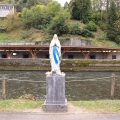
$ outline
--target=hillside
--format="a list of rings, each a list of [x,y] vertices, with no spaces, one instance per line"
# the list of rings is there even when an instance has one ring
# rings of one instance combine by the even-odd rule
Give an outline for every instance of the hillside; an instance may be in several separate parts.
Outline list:
[[[52,35],[49,35],[45,32],[41,30],[35,29],[36,28],[25,29],[21,26],[22,27],[16,28],[13,30],[9,32],[4,32],[2,33],[1,31],[0,36],[0,42],[8,43],[13,42],[36,42],[50,40],[52,39]],[[81,35],[74,35],[68,34],[61,36],[59,36],[60,41],[61,40],[64,40],[70,38],[78,38],[84,40],[90,40],[93,46],[98,46],[115,47],[120,47],[120,45],[119,45],[112,41],[107,40],[106,37],[105,32],[103,31],[98,27],[97,26],[97,30],[96,32],[92,32],[92,33],[94,36],[94,38],[92,38],[88,37],[88,38],[80,36]],[[86,25],[82,23],[77,21],[76,21],[71,20],[67,22],[70,24],[76,24],[76,22],[79,26],[81,28],[85,26]],[[4,22],[2,21],[0,21],[0,26],[4,26]]]

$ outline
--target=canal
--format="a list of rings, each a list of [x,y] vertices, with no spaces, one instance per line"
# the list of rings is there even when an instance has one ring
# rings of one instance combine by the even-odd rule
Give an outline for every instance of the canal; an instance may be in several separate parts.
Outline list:
[[[115,95],[115,99],[120,99],[120,72],[70,72],[65,72],[66,76],[66,98],[69,100],[91,100],[110,99],[111,82],[112,78],[111,79],[112,73],[114,73],[117,77],[116,76]],[[1,79],[3,75],[5,76],[7,80],[6,83],[6,93],[7,99],[18,98],[22,95],[27,94],[34,94],[32,95],[36,96],[37,100],[45,100],[46,90],[46,80],[45,75],[46,71],[0,71],[0,77]],[[2,99],[2,78],[0,81],[0,99]]]

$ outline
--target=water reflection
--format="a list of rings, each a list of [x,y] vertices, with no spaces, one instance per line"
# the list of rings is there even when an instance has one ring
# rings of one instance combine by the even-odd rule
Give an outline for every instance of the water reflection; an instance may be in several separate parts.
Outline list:
[[[109,99],[110,97],[111,79],[112,78],[108,78],[100,79],[96,80],[96,77],[97,78],[110,77],[112,74],[112,72],[65,72],[66,74],[66,96],[68,100],[81,100],[100,99]],[[8,80],[11,79],[15,79],[15,81],[7,81],[6,85],[7,95],[7,99],[12,98],[17,98],[24,94],[32,94],[36,96],[36,98],[40,100],[44,100],[45,99],[46,91],[46,85],[45,71],[0,71],[0,78],[2,78],[3,74]],[[120,78],[117,78],[116,80],[115,93],[115,97],[116,99],[120,99],[120,93],[119,95],[120,87]],[[19,81],[18,81],[19,80],[40,81],[43,81],[39,83],[37,82]],[[120,76],[119,73],[120,72],[113,72],[117,75],[115,76]],[[95,79],[95,80],[93,80],[89,81],[89,79]],[[0,86],[0,93],[1,91],[1,85]],[[75,81],[73,82],[67,82],[69,81]],[[1,93],[0,95],[0,100],[1,98]],[[0,79],[0,84],[1,84],[1,80]],[[83,79],[85,81],[82,81]],[[81,81],[79,81],[80,79]]]

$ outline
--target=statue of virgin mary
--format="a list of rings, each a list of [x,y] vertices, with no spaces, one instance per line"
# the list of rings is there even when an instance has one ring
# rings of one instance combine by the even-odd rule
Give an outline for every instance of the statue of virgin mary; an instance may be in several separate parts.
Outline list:
[[[61,57],[61,48],[60,41],[58,39],[57,33],[56,35],[55,33],[49,47],[49,54],[51,65],[51,72],[52,74],[55,73],[59,75],[61,75],[60,67]]]

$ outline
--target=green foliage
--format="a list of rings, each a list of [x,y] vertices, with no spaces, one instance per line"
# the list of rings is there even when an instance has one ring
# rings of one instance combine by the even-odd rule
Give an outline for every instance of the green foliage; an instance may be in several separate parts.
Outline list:
[[[107,40],[108,39],[106,33],[100,33],[97,38],[99,40]]]
[[[48,33],[51,34],[55,34],[55,33],[59,35],[67,34],[69,30],[68,27],[67,22],[66,24],[66,20],[70,18],[70,14],[66,9],[62,9],[62,7],[58,12],[57,11],[55,16],[55,14],[53,15],[51,12],[50,14],[54,16],[50,23],[48,27],[47,28]],[[51,4],[50,2],[49,4]],[[59,5],[58,3],[57,5]]]
[[[69,7],[69,5],[67,1],[66,1],[64,5],[64,9],[68,9]]]
[[[20,36],[21,41],[22,40],[28,38],[29,36],[28,32],[24,31],[23,31]]]
[[[53,0],[39,0],[41,3],[45,5],[52,1]]]
[[[70,13],[66,10],[62,8],[58,2],[54,1],[49,3],[48,2],[47,6],[42,5],[38,5],[31,8],[30,9],[24,8],[22,12],[22,19],[25,25],[25,27],[32,27],[46,31],[51,34],[57,33],[58,35],[67,34],[68,32],[68,28],[66,23],[65,20],[70,18]]]
[[[97,31],[97,27],[95,23],[93,21],[89,21],[89,22],[85,27],[85,29],[88,29],[90,31]]]
[[[120,44],[120,35],[118,35],[115,39],[117,44]]]
[[[26,7],[30,8],[31,7],[39,4],[40,3],[39,0],[27,0],[26,5]]]
[[[5,39],[7,37],[7,33],[0,33],[0,41]]]
[[[106,30],[107,25],[106,24],[105,22],[99,21],[98,24],[101,30]]]
[[[118,16],[117,15],[116,6],[113,0],[110,5],[110,7],[108,13],[108,18],[107,31],[107,37],[111,40],[115,41],[115,39],[117,35],[116,30],[115,32],[115,28],[114,24],[116,20],[117,22]]]
[[[61,6],[57,1],[53,1],[49,3],[48,3],[46,7],[47,12],[48,14],[53,16],[54,18],[55,16],[59,11],[60,13],[61,7]]]
[[[18,110],[31,109],[29,108],[33,109],[31,108],[37,108],[38,106],[42,106],[43,102],[39,101],[26,100],[22,99],[12,99],[10,100],[4,100],[0,101],[0,110],[8,110],[9,111],[14,110]]]
[[[70,25],[69,26],[69,33],[73,35],[81,35],[81,31],[78,23]]]
[[[55,16],[51,22],[50,27],[49,25],[48,32],[51,34],[55,34],[55,33],[59,35],[67,34],[68,32],[68,27],[66,23],[65,24],[65,19],[64,18],[60,16],[56,16],[56,18]]]
[[[7,31],[11,31],[22,26],[23,25],[20,18],[15,14],[10,15],[12,14],[8,15],[4,22],[5,22],[5,25],[7,29]]]
[[[114,27],[112,27],[108,26],[107,29],[107,36],[109,40],[115,41],[115,37],[116,39],[117,34]]]
[[[83,23],[87,23],[89,21],[90,13],[90,0],[71,0],[69,7],[72,19],[79,20],[83,21]]]
[[[118,36],[120,35],[120,17],[119,20],[115,21],[114,25],[116,33],[117,33],[117,37]]]
[[[83,33],[81,33],[83,37],[94,37],[94,35],[87,29],[83,28],[81,32]]]
[[[72,101],[71,103],[76,106],[84,109],[90,111],[100,113],[116,113],[114,112],[118,113],[117,112],[119,113],[120,109],[119,111],[120,101],[120,100],[96,100],[92,101]]]
[[[50,17],[45,17],[48,15],[44,12],[46,11],[45,6],[41,5],[36,5],[38,6],[35,6],[30,9],[24,8],[22,11],[22,19],[26,27],[35,27],[44,23],[45,24],[49,23],[50,22],[48,21],[52,19],[48,19]],[[44,22],[43,20],[44,18]],[[45,22],[46,21],[48,22]]]

